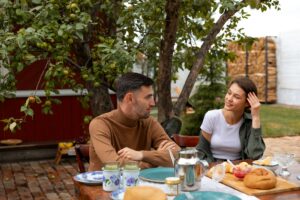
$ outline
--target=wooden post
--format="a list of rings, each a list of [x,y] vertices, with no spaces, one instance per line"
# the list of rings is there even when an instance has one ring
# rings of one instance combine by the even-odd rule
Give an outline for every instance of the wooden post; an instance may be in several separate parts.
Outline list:
[[[265,70],[265,88],[264,95],[266,104],[268,101],[268,36],[266,36],[265,39],[265,66],[264,64]]]

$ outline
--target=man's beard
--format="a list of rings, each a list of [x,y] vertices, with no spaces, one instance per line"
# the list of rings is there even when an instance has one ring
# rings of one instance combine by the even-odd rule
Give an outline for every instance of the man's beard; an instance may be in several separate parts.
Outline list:
[[[139,117],[142,119],[146,119],[150,117],[150,113],[146,113],[143,115]]]

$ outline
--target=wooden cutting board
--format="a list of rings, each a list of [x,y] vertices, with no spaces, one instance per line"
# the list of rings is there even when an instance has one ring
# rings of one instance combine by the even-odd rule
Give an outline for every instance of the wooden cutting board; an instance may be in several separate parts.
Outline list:
[[[300,189],[300,186],[297,185],[279,177],[277,177],[277,183],[275,188],[267,190],[252,189],[245,186],[242,180],[237,179],[234,175],[230,173],[226,173],[225,177],[224,178],[221,182],[226,185],[246,194],[251,195],[259,196],[261,195],[270,194],[287,191],[291,191]],[[208,177],[211,177],[210,174],[207,174]]]

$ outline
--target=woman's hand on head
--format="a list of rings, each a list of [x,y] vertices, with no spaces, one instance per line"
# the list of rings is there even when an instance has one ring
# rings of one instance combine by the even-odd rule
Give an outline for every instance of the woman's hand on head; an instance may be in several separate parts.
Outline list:
[[[257,96],[256,97],[255,93],[251,92],[248,94],[248,98],[247,99],[249,103],[251,111],[252,117],[259,117],[260,105],[261,105],[259,100]]]
[[[255,93],[252,92],[248,94],[248,98],[247,99],[250,105],[251,112],[252,118],[252,127],[255,128],[259,128],[260,126],[260,105],[261,105],[258,98],[255,94]]]

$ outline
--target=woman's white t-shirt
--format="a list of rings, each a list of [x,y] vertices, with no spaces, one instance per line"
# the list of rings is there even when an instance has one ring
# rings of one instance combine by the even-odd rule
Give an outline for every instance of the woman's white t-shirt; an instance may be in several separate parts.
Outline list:
[[[239,130],[243,122],[243,118],[237,123],[232,125],[228,124],[225,119],[221,108],[218,110],[211,110],[206,113],[201,126],[201,130],[211,135],[210,147],[214,158],[221,159],[228,159],[233,160],[240,159],[241,145],[239,135]]]

